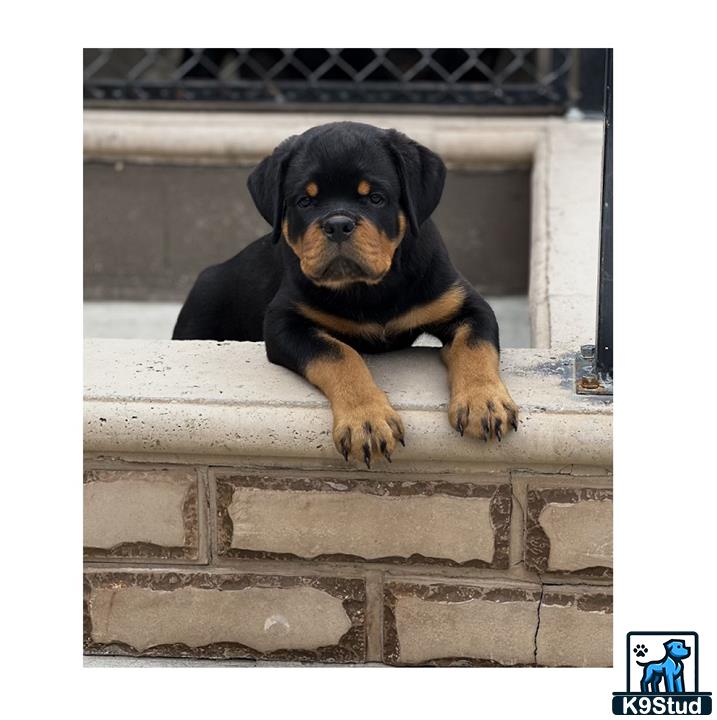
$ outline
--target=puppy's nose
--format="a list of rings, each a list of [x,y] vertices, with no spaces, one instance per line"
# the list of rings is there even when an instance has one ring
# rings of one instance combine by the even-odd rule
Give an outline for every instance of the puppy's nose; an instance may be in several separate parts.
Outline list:
[[[329,218],[322,223],[322,227],[323,231],[329,239],[337,242],[341,242],[349,238],[355,227],[355,222],[349,217],[342,215],[336,215]]]

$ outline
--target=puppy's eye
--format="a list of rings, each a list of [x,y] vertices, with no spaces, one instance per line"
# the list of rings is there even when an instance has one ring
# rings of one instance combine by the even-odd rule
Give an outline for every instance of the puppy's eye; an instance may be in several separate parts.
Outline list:
[[[307,196],[303,196],[298,199],[296,203],[298,207],[305,208],[311,205],[312,201],[310,197]]]
[[[383,196],[381,194],[377,193],[370,193],[369,198],[370,202],[375,205],[379,205],[383,204],[384,200]]]

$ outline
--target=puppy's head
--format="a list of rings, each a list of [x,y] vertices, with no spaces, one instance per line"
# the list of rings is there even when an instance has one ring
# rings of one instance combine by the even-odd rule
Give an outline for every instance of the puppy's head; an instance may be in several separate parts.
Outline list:
[[[273,240],[284,239],[298,257],[302,273],[317,285],[340,289],[356,283],[378,284],[391,269],[396,250],[408,233],[417,234],[421,225],[431,214],[439,202],[445,178],[445,166],[436,154],[394,130],[382,130],[366,124],[343,122],[319,126],[286,140],[254,170],[249,179],[249,189],[260,213],[273,226]]]

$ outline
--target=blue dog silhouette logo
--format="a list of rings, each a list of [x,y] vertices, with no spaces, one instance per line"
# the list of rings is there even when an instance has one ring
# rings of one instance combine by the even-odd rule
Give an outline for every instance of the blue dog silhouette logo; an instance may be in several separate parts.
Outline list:
[[[698,692],[698,634],[692,631],[671,632],[643,631],[627,633],[627,691],[613,693],[613,713],[620,715],[711,715],[711,693]]]
[[[684,671],[683,659],[690,656],[691,649],[685,646],[684,641],[680,639],[671,639],[664,643],[665,653],[664,657],[659,661],[643,662],[637,660],[637,664],[643,667],[643,675],[641,681],[641,692],[646,693],[653,692],[684,693],[683,675]],[[660,685],[664,683],[662,690]]]

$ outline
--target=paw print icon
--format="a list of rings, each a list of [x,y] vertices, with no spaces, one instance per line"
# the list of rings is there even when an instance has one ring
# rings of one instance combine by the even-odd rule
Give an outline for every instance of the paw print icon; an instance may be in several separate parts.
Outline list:
[[[638,644],[632,649],[636,657],[641,658],[646,656],[648,649],[644,644]]]

